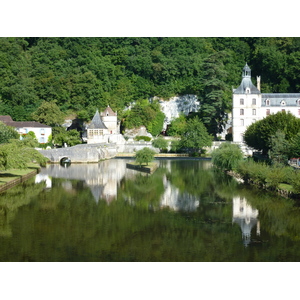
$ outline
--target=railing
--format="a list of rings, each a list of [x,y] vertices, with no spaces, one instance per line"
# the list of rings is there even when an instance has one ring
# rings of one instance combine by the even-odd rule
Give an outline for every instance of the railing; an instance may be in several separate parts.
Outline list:
[[[18,184],[23,182],[32,177],[38,173],[38,170],[35,170],[25,175],[19,177],[0,186],[0,192],[2,192]]]

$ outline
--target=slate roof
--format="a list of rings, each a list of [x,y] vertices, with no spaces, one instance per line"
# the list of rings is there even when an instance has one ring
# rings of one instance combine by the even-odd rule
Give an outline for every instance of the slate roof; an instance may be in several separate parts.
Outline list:
[[[107,128],[103,122],[101,118],[98,110],[97,110],[89,126],[88,125],[88,129],[107,129]]]
[[[51,126],[45,125],[38,122],[32,121],[13,121],[11,117],[9,116],[0,116],[0,121],[4,123],[5,125],[17,128],[51,128]]]
[[[246,64],[243,69],[243,72],[242,81],[239,87],[232,92],[235,94],[245,94],[247,88],[250,88],[250,94],[259,94],[261,93],[253,83],[252,84],[251,77],[251,71],[250,67]]]
[[[250,93],[253,94],[259,94],[261,93],[253,83],[252,84],[251,78],[247,77],[244,77],[242,80],[241,84],[238,88],[233,91],[234,94],[245,94],[246,92],[246,88],[250,88]]]
[[[283,100],[285,103],[284,107],[285,106],[298,106],[298,100],[300,100],[300,93],[263,93],[262,96],[262,106],[284,106],[280,104]],[[266,105],[266,100],[269,99],[270,101],[270,105]]]

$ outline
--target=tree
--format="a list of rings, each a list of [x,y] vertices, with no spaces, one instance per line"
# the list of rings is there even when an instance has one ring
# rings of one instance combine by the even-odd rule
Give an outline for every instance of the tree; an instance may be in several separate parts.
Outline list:
[[[65,144],[66,144],[69,146],[73,146],[81,143],[80,134],[76,129],[74,129],[67,131],[62,127],[56,127],[54,128],[53,129],[53,136],[54,144],[61,147]]]
[[[181,136],[181,146],[185,148],[188,148],[195,152],[199,152],[202,148],[207,146],[208,147],[212,145],[212,143],[213,137],[208,133],[206,128],[204,125],[197,116],[196,117],[189,119],[187,122],[186,128]]]
[[[0,170],[15,169],[22,169],[26,168],[28,163],[35,161],[41,165],[45,165],[48,159],[39,153],[38,151],[31,147],[32,143],[32,138],[21,140],[14,140],[10,143],[0,145]]]
[[[52,101],[48,102],[47,101],[43,101],[39,108],[33,113],[32,114],[32,118],[36,121],[47,125],[52,127],[61,125],[64,121],[64,112],[63,114],[58,106],[57,107],[56,101]]]
[[[159,137],[155,139],[152,142],[152,146],[156,148],[159,148],[160,151],[162,151],[162,149],[166,149],[168,146],[168,141],[166,140],[162,137]]]
[[[216,166],[224,170],[230,171],[231,170],[235,170],[240,162],[241,162],[243,158],[243,154],[239,146],[238,145],[225,142],[220,145],[220,147],[214,150],[211,155],[212,157],[212,163]]]
[[[155,151],[147,147],[144,148],[136,152],[135,157],[136,162],[140,164],[140,167],[144,162],[147,165],[154,159]]]
[[[204,71],[203,88],[201,105],[200,112],[200,116],[209,133],[216,137],[218,133],[221,133],[226,122],[226,111],[228,111],[230,107],[230,95],[227,93],[228,89],[225,83],[227,74],[224,67],[223,60],[227,54],[223,51],[219,51],[221,52],[214,53],[208,56],[204,61]]]
[[[269,141],[270,149],[268,154],[270,159],[275,163],[283,164],[287,164],[288,157],[291,151],[290,150],[290,143],[286,140],[285,135],[285,133],[280,130],[277,130],[275,134],[270,137]]]
[[[185,129],[187,121],[186,118],[182,113],[179,117],[171,121],[171,122],[167,129],[167,135],[171,136],[175,136],[177,137],[182,135]]]
[[[288,142],[300,132],[300,120],[289,112],[282,111],[275,114],[272,114],[263,119],[251,124],[245,132],[244,137],[245,142],[248,146],[253,148],[257,150],[261,150],[266,155],[271,148],[270,139],[278,130],[285,134],[285,138]]]
[[[10,139],[19,139],[19,135],[15,128],[5,125],[4,123],[0,121],[0,144],[4,143],[8,143]]]

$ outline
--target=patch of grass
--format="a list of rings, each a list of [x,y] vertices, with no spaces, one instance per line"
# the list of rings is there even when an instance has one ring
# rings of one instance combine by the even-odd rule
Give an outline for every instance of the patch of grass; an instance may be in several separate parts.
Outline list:
[[[39,169],[40,168],[39,165],[33,163],[29,163],[28,166],[28,168],[24,169],[9,169],[4,171],[0,171],[0,186],[5,184],[17,178],[25,175],[31,172],[35,169]]]
[[[293,192],[293,186],[289,184],[286,184],[282,183],[278,185],[279,189],[288,191],[289,192]]]

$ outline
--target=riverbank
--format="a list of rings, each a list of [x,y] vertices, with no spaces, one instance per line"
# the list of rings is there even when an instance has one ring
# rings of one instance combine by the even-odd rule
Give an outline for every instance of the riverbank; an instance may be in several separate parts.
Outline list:
[[[4,171],[0,171],[0,193],[16,185],[25,181],[38,173],[40,169],[40,166],[32,163],[33,164],[28,164],[28,168],[19,170],[20,169],[11,169]]]

